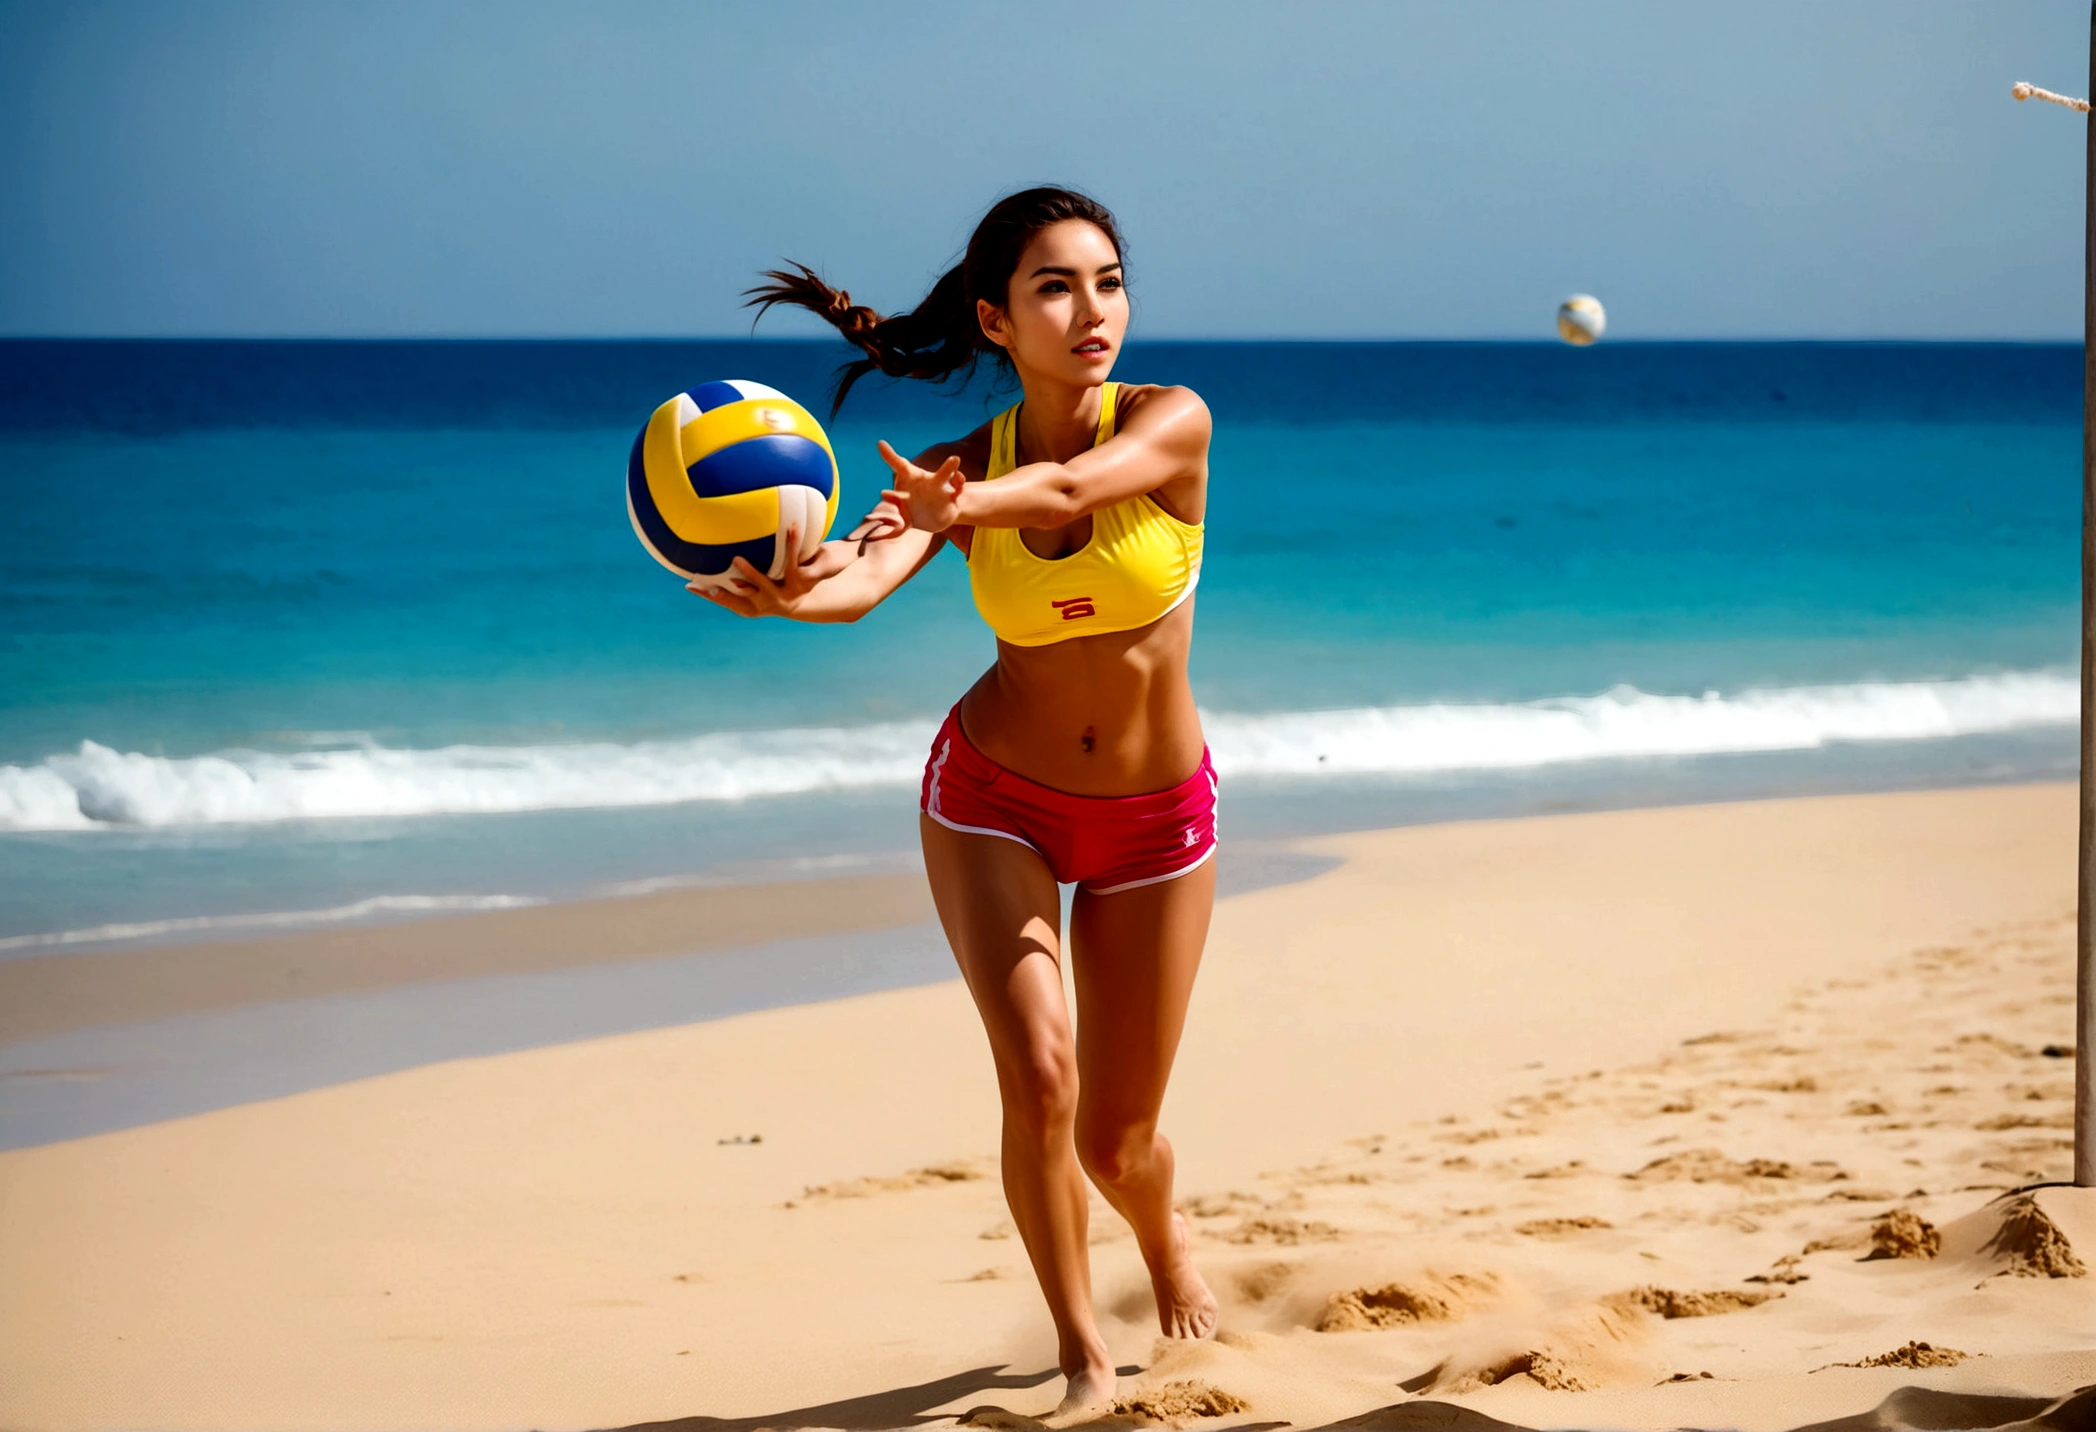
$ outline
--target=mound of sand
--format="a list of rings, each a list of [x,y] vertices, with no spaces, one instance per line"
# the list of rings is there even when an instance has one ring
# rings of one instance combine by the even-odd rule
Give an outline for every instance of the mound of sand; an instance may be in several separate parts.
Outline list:
[[[1983,1250],[2000,1261],[1999,1276],[2061,1278],[2086,1276],[2088,1270],[2057,1225],[2031,1194],[2017,1193],[1999,1201],[1993,1210],[1999,1226]]]
[[[1198,1420],[1224,1417],[1247,1410],[1250,1405],[1242,1398],[1197,1380],[1183,1379],[1166,1383],[1144,1392],[1117,1400],[1113,1408],[1113,1414],[1183,1428]]]
[[[1954,1366],[1965,1361],[1970,1355],[1957,1349],[1935,1347],[1926,1342],[1910,1341],[1902,1346],[1885,1353],[1853,1362],[1837,1364],[1841,1366],[1870,1368],[1877,1367],[1922,1368]]]
[[[1935,1227],[1910,1209],[1901,1208],[1889,1211],[1875,1222],[1870,1231],[1870,1252],[1865,1256],[1870,1259],[1903,1258],[1934,1258],[1941,1249],[1941,1236]]]

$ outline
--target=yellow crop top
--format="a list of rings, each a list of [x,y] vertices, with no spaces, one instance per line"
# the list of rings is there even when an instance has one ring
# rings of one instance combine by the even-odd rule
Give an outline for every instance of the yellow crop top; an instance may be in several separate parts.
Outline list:
[[[1094,511],[1091,539],[1080,549],[1060,559],[1044,559],[1027,548],[1016,528],[977,527],[973,531],[968,559],[971,589],[979,612],[1001,640],[1019,646],[1043,646],[1074,637],[1131,630],[1161,619],[1194,592],[1202,560],[1204,525],[1179,521],[1146,494]],[[991,459],[985,480],[997,480],[1016,467],[1017,404],[993,419]],[[1117,383],[1104,383],[1095,446],[1114,436]]]

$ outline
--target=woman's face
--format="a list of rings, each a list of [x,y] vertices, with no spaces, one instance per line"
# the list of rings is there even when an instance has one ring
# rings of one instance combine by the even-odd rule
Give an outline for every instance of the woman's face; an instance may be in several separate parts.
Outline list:
[[[1009,282],[1005,308],[979,300],[978,315],[986,336],[1009,351],[1023,378],[1031,374],[1079,386],[1102,383],[1114,365],[1127,325],[1129,310],[1119,255],[1104,232],[1085,220],[1064,220],[1042,230],[1029,241]]]

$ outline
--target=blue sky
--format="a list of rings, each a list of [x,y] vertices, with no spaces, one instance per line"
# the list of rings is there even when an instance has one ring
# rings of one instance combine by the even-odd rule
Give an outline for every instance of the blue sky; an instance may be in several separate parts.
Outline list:
[[[958,251],[977,216],[1001,191],[1046,179],[1083,186],[1117,210],[1128,233],[1140,334],[1189,337],[1546,337],[1556,301],[1576,289],[1600,294],[1621,337],[2079,337],[2083,123],[2059,108],[2011,101],[2013,80],[2085,92],[2088,9],[2078,0],[1971,3],[1230,3],[697,3],[0,3],[0,333],[19,335],[731,335],[748,331],[736,293],[781,257],[803,258],[884,311],[909,305]],[[813,321],[787,317],[763,331],[785,336]]]

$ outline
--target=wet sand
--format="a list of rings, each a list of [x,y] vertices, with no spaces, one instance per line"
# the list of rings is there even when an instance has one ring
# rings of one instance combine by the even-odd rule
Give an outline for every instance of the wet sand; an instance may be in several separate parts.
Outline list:
[[[934,913],[921,875],[887,874],[827,880],[711,886],[392,924],[307,931],[270,937],[0,960],[0,1044],[90,1027],[290,999],[318,997],[422,983],[622,962],[744,946],[775,940],[883,929],[928,921]]]
[[[477,1057],[950,980],[955,967],[916,873],[899,884],[861,878],[696,887],[599,902],[551,920],[464,916],[412,925],[376,925],[234,942],[79,952],[33,963],[9,992],[16,1038],[0,1039],[0,1150],[91,1135],[460,1058]],[[1218,888],[1227,895],[1305,879],[1338,864],[1338,857],[1296,851],[1274,842],[1236,841],[1218,862]],[[84,1025],[99,1011],[136,1017]],[[605,939],[566,939],[578,924]],[[823,933],[762,935],[829,926]]]

